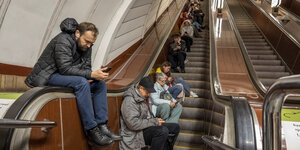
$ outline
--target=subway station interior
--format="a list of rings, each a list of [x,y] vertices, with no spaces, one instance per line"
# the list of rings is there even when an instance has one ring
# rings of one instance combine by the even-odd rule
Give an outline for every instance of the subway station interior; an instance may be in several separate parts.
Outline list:
[[[175,78],[182,78],[198,96],[194,97],[187,94],[181,102],[182,110],[179,120],[180,131],[172,149],[179,150],[300,150],[300,74],[300,17],[300,0],[83,0],[0,0],[0,150],[120,150],[119,141],[107,146],[98,147],[89,144],[82,125],[75,94],[73,89],[69,87],[53,86],[39,86],[32,88],[27,86],[24,81],[30,73],[50,41],[61,32],[60,25],[65,18],[74,18],[78,23],[85,22],[91,22],[98,28],[99,33],[95,42],[91,42],[92,46],[91,59],[91,70],[97,70],[105,65],[111,67],[108,78],[104,79],[107,89],[108,125],[113,133],[120,134],[121,124],[121,109],[124,94],[132,85],[137,85],[142,78],[146,76],[152,77],[155,82],[155,71],[163,62],[168,60],[170,46],[174,34],[181,34],[184,20],[189,18],[189,9],[196,5],[202,10],[203,16],[200,28],[193,24],[194,34],[190,50],[186,52],[185,69],[179,68],[171,76]],[[151,149],[151,145],[145,148]]]

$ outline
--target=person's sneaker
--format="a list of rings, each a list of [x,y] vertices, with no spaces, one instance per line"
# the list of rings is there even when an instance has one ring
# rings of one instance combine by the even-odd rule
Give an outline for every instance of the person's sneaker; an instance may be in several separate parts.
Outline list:
[[[108,124],[100,124],[102,125],[98,125],[98,126],[100,130],[100,132],[101,132],[112,139],[112,140],[116,141],[114,140],[122,140],[122,137],[118,135],[116,135],[110,131],[107,125]]]
[[[181,69],[181,71],[180,69],[181,73],[186,73],[185,70],[186,69]]]
[[[198,97],[198,95],[192,91],[190,91],[190,96],[196,98]]]
[[[185,64],[190,60],[187,59],[186,58],[184,62]]]
[[[90,145],[96,144],[98,146],[105,146],[109,145],[113,143],[113,140],[109,137],[102,133],[97,126],[87,131],[87,135],[89,142]],[[91,142],[93,143],[90,143]]]

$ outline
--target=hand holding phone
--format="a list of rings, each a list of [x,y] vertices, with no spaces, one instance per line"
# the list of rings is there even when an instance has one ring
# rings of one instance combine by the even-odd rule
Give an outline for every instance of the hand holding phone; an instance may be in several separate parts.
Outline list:
[[[110,71],[112,68],[111,67],[107,67],[107,69],[102,72],[106,72],[106,73]]]

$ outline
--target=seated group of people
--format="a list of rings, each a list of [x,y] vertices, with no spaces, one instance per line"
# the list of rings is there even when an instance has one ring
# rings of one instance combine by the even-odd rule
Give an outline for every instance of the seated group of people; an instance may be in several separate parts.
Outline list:
[[[157,70],[157,77],[155,85],[151,78],[146,77],[141,80],[138,85],[131,87],[125,92],[121,110],[121,136],[112,133],[107,125],[108,119],[107,94],[106,84],[104,81],[110,74],[106,72],[107,67],[92,71],[91,66],[91,61],[92,47],[97,38],[99,32],[94,24],[87,22],[78,23],[74,18],[67,18],[60,23],[61,33],[54,37],[46,47],[26,79],[25,82],[29,87],[46,86],[55,86],[68,87],[73,89],[75,94],[79,113],[82,125],[90,144],[101,146],[110,145],[116,140],[120,140],[120,149],[141,149],[146,145],[150,145],[151,149],[158,150],[165,148],[170,149],[173,147],[180,129],[178,122],[182,109],[180,102],[183,102],[186,93],[192,97],[198,97],[180,77],[176,79],[171,76],[170,69],[175,69],[174,61],[166,62]],[[180,35],[174,37],[175,41],[172,46],[172,56],[184,51],[185,42],[180,40]],[[179,63],[184,73],[184,64]],[[180,60],[183,60],[183,56],[179,55]],[[91,93],[93,93],[93,102],[92,97]]]
[[[124,95],[124,99],[121,108],[121,135],[123,139],[120,143],[120,149],[140,149],[148,145],[154,150],[172,149],[174,145],[180,129],[178,123],[182,110],[182,106],[180,103],[184,101],[185,93],[187,93],[192,97],[198,97],[190,88],[186,82],[181,78],[176,79],[170,75],[170,69],[171,67],[169,62],[164,62],[156,71],[156,80],[155,84],[150,77],[144,77],[138,84],[133,86],[126,91]]]
[[[200,37],[198,32],[201,32],[201,28],[204,28],[203,24],[204,14],[200,8],[200,3],[195,0],[188,2],[182,14],[183,14],[182,18],[181,19],[182,23],[180,31],[182,33],[178,34],[174,34],[172,37],[172,41],[170,43],[169,47],[168,60],[171,64],[172,72],[178,72],[185,73],[185,62],[187,62],[186,56],[186,52],[190,52],[191,51],[191,47],[193,44],[193,37]],[[179,72],[178,67],[180,67],[180,71]]]

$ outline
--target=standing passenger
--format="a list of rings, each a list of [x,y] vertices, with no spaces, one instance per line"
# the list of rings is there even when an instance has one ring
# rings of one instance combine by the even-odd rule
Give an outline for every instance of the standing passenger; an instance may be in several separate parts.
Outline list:
[[[90,142],[97,145],[102,146],[112,144],[114,140],[121,140],[121,137],[112,133],[107,126],[108,117],[107,98],[106,94],[107,92],[106,85],[103,80],[108,77],[108,73],[102,72],[107,68],[103,68],[95,71],[91,71],[91,60],[92,46],[96,39],[98,34],[98,30],[94,24],[86,22],[78,24],[76,20],[72,18],[66,18],[60,25],[60,27],[62,32],[52,39],[45,49],[35,65],[32,71],[26,79],[25,82],[28,86],[33,87],[50,85],[51,86],[60,86],[73,88],[76,96],[77,104],[82,124]],[[91,92],[93,92],[93,102],[94,106],[92,105]],[[87,80],[93,80],[91,83]]]

